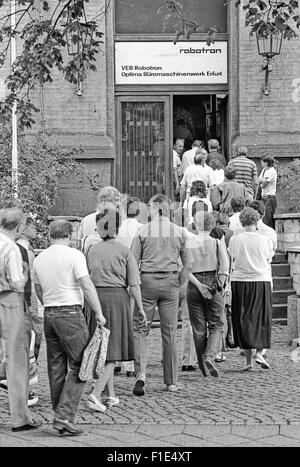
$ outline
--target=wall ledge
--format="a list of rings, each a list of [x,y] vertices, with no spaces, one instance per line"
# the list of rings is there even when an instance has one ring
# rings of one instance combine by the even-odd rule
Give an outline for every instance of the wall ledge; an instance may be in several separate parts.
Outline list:
[[[274,219],[300,219],[300,212],[298,213],[288,213],[278,214],[274,214]]]

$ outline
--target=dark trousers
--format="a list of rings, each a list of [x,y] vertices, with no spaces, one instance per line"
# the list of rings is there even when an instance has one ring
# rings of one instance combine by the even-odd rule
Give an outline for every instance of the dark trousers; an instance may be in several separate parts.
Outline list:
[[[219,350],[220,340],[222,335],[224,302],[222,293],[217,291],[211,299],[204,298],[197,288],[189,281],[187,289],[187,300],[194,341],[199,365],[201,366],[203,359],[214,359],[216,354]],[[194,275],[203,283],[210,287],[215,283],[216,279],[214,275]]]
[[[275,224],[274,215],[277,205],[276,196],[268,196],[266,197],[262,197],[262,200],[264,204],[265,208],[265,214],[263,218],[263,222],[270,227],[274,229],[275,229]]]
[[[72,306],[50,307],[45,307],[44,320],[44,327],[47,349],[47,354],[48,372],[52,404],[56,417],[61,419],[74,420],[85,385],[78,377],[83,353],[89,341],[89,332],[80,305]]]

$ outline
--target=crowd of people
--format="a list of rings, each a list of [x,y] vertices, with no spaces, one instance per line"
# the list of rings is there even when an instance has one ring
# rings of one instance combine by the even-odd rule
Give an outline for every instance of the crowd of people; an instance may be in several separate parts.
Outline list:
[[[31,243],[35,235],[32,219],[16,207],[5,208],[0,214],[0,315],[1,361],[5,363],[6,374],[2,386],[7,388],[13,431],[31,430],[40,426],[29,411],[30,401],[30,356],[38,361],[42,330],[45,336],[50,393],[54,414],[53,427],[61,435],[77,435],[83,433],[74,423],[85,386],[79,375],[83,354],[97,326],[106,326],[110,331],[104,369],[93,382],[86,404],[90,410],[102,413],[121,402],[114,389],[114,376],[122,369],[135,379],[132,390],[135,396],[144,396],[147,391],[147,367],[148,339],[156,311],[159,315],[162,347],[161,359],[165,389],[170,393],[178,391],[178,370],[195,371],[198,366],[203,377],[218,377],[220,373],[219,363],[226,359],[225,353],[229,348],[240,347],[247,359],[243,371],[253,371],[253,359],[264,369],[270,368],[265,352],[271,346],[272,286],[271,263],[277,244],[273,215],[276,204],[276,172],[273,159],[267,156],[262,159],[263,170],[258,178],[255,162],[247,158],[247,147],[238,148],[236,157],[227,164],[216,140],[210,140],[208,154],[201,141],[194,141],[192,149],[183,154],[184,140],[174,144],[173,161],[175,203],[163,194],[153,195],[147,206],[135,197],[121,194],[116,188],[110,186],[100,189],[95,212],[83,218],[75,243],[71,223],[64,219],[52,221],[49,228],[50,246],[35,257]],[[179,316],[182,324],[182,354],[178,365],[177,334]]]

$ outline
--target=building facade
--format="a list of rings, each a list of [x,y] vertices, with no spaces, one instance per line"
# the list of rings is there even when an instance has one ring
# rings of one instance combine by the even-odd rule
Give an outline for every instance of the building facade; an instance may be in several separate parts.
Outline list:
[[[265,73],[262,69],[263,58],[258,55],[256,37],[250,37],[244,23],[244,11],[232,1],[226,8],[224,0],[180,0],[185,16],[207,27],[216,25],[217,31],[213,44],[206,45],[207,33],[194,33],[188,41],[181,39],[174,45],[176,25],[173,17],[169,16],[162,0],[113,0],[99,28],[104,32],[102,48],[97,58],[97,71],[90,73],[79,89],[54,73],[54,82],[35,92],[35,100],[41,111],[34,127],[28,132],[29,137],[42,129],[54,136],[59,144],[74,146],[82,146],[84,150],[81,161],[99,172],[102,185],[112,185],[145,201],[158,192],[164,192],[172,196],[172,151],[174,136],[185,137],[187,149],[191,140],[217,138],[228,161],[238,145],[247,145],[250,157],[257,161],[265,153],[272,154],[283,164],[300,155],[300,49],[298,40],[283,41],[281,54],[273,60],[273,70],[270,74],[270,95],[263,94]],[[94,211],[97,194],[77,184],[76,180],[70,180],[61,186],[56,206],[52,214],[82,216]],[[91,0],[88,9],[90,17],[97,16],[100,1]]]

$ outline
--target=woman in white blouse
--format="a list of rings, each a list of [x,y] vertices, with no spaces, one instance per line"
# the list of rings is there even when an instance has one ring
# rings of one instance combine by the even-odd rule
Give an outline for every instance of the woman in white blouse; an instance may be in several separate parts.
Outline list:
[[[246,362],[245,372],[253,370],[252,361],[252,349],[257,349],[255,361],[260,364],[262,368],[269,369],[269,365],[262,354],[262,350],[271,347],[272,302],[271,279],[272,281],[270,264],[274,253],[272,242],[268,237],[257,232],[256,226],[260,216],[254,209],[247,207],[240,213],[240,221],[245,230],[244,232],[234,236],[230,239],[228,251],[232,262],[231,282],[232,298],[232,320],[235,344],[245,350]]]

